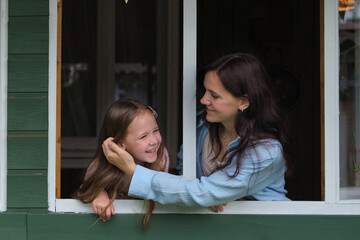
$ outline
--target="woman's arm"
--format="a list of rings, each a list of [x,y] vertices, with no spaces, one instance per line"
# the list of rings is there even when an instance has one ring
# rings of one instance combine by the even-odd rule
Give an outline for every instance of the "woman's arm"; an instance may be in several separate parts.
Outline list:
[[[206,207],[223,204],[240,198],[260,192],[274,182],[280,182],[284,177],[285,167],[285,163],[282,157],[282,148],[277,144],[269,146],[257,148],[257,154],[247,154],[244,160],[239,174],[233,178],[229,178],[228,174],[232,175],[236,168],[235,164],[231,164],[223,170],[214,173],[208,177],[204,177],[190,181],[186,180],[183,176],[177,176],[166,173],[154,171],[140,166],[132,165],[130,160],[119,160],[120,156],[127,157],[117,146],[110,145],[111,149],[114,151],[111,156],[115,166],[121,166],[123,171],[126,170],[131,174],[132,178],[129,191],[129,195],[140,198],[149,199],[165,204],[177,204],[189,206],[206,206]],[[268,200],[288,200],[285,196],[286,192],[281,185],[276,189],[272,189],[274,198]]]

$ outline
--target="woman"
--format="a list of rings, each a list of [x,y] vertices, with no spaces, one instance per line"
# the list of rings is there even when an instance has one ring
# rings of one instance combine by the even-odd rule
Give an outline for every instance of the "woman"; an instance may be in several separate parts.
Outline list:
[[[285,173],[289,174],[293,168],[289,155],[289,146],[277,108],[268,85],[269,79],[264,67],[256,57],[245,53],[230,53],[220,57],[208,65],[205,71],[204,83],[205,93],[200,101],[206,108],[197,127],[197,179],[188,182],[184,177],[149,170],[135,164],[131,157],[127,152],[113,144],[110,138],[103,143],[104,152],[109,162],[121,169],[132,178],[129,191],[129,195],[141,198],[154,200],[164,204],[178,204],[190,206],[210,206],[219,205],[218,210],[222,211],[222,204],[242,198],[256,200],[273,201],[277,200],[287,201],[285,186]]]

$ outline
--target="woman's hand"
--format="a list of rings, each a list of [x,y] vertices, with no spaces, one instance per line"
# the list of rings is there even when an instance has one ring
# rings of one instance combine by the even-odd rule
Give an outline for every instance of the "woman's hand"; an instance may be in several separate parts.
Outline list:
[[[215,212],[223,212],[224,210],[224,206],[228,205],[225,203],[226,204],[221,204],[217,206],[214,206],[210,207],[211,210]]]
[[[135,170],[136,166],[134,159],[124,148],[122,148],[113,142],[113,138],[110,137],[103,142],[102,146],[104,154],[109,162],[110,163],[117,167],[130,177],[132,177],[133,174]]]
[[[109,221],[111,217],[111,213],[113,215],[115,214],[115,210],[113,205],[110,200],[107,194],[104,190],[101,190],[92,202],[92,207],[94,211],[94,213],[99,215],[101,220],[104,222]]]

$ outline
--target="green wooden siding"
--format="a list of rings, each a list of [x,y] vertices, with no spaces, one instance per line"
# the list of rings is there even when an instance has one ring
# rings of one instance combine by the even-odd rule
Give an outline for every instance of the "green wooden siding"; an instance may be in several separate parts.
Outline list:
[[[11,92],[48,92],[48,54],[42,55],[9,55],[8,62],[8,91]]]
[[[138,215],[116,215],[107,223],[99,222],[89,229],[96,219],[94,215],[78,214],[28,214],[28,239],[46,240],[50,239],[54,240],[69,239],[153,239],[204,239],[208,240],[212,239],[216,240],[223,239],[244,239],[249,240],[256,239],[297,240],[312,239],[310,240],[331,239],[357,239],[359,234],[357,230],[360,222],[360,216],[278,216],[272,215],[268,216],[250,215],[170,215],[155,215],[151,216],[150,223],[148,231],[143,234],[137,224],[138,219]]]
[[[7,193],[7,207],[9,212],[18,211],[31,211],[35,209],[48,209],[47,186],[48,143],[48,85],[49,17],[49,2],[45,0],[28,1],[24,0],[9,0],[8,45],[8,134],[7,142],[8,158]],[[26,221],[24,227],[27,228]]]
[[[47,195],[47,171],[33,170],[9,170],[7,179],[8,183],[7,196],[8,194],[7,200],[8,198],[7,207],[10,208],[48,208]]]
[[[25,132],[17,131],[13,132],[9,130],[7,139],[8,149],[8,170],[23,169],[41,169],[46,170],[48,165],[47,136],[47,131],[42,132],[36,131],[38,132],[24,131]]]
[[[48,22],[49,16],[20,17],[15,17],[9,16],[8,29],[8,51],[9,55],[16,54],[47,54],[49,46],[48,44],[49,40],[48,28],[49,20]]]
[[[9,0],[9,16],[40,16],[38,15],[48,16],[49,12],[49,6],[48,1],[40,0],[30,0],[32,1],[26,0]]]
[[[32,131],[37,130],[47,130],[48,126],[48,98],[47,93],[25,93],[27,94],[12,93],[8,92],[8,131],[21,131],[28,130]]]
[[[27,238],[27,215],[23,213],[0,213],[0,239],[9,240],[26,240]]]

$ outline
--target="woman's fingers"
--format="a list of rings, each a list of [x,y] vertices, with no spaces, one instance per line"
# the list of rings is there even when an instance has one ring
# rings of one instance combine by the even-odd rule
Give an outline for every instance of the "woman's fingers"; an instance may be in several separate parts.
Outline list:
[[[132,176],[135,170],[136,166],[134,159],[125,149],[124,146],[119,146],[112,141],[113,139],[108,138],[103,142],[102,146],[104,154],[106,157],[109,163],[110,163],[126,173],[128,176]]]
[[[216,206],[211,206],[210,209],[214,212],[218,212],[218,210]]]
[[[222,204],[215,206],[211,206],[210,209],[215,212],[223,212],[224,210],[224,206],[228,205],[225,203],[226,204]]]
[[[109,143],[110,143],[114,140],[112,139],[114,138],[110,137],[108,138],[103,142],[102,146],[104,154],[108,160],[109,157],[108,156],[111,152],[111,151],[109,147]]]

